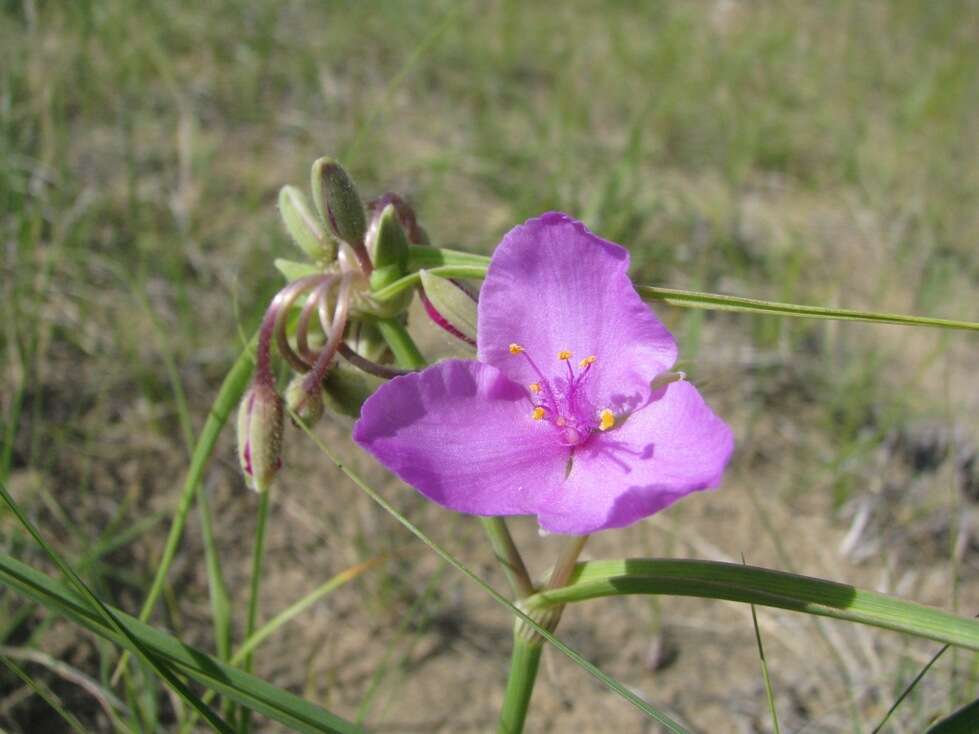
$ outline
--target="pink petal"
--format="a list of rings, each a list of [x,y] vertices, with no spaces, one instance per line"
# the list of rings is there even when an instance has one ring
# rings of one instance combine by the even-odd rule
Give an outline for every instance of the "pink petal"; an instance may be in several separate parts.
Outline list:
[[[382,386],[364,404],[353,434],[355,441],[408,484],[433,501],[460,512],[483,515],[533,514],[548,490],[561,483],[565,469],[569,450],[555,442],[551,426],[534,420],[526,392],[494,367],[476,362],[455,360],[438,363],[422,372],[399,377]]]
[[[541,527],[551,533],[584,534],[610,528],[627,526],[666,507],[691,492],[717,486],[733,450],[733,438],[730,428],[712,412],[696,389],[687,382],[676,382],[657,392],[652,401],[631,415],[620,425],[604,433],[594,435],[584,446],[576,450],[571,472],[563,486],[541,502],[538,514]]]
[[[524,385],[537,381],[537,377],[524,358],[509,353],[510,343],[521,344],[547,376],[563,374],[557,355],[560,350],[571,350],[574,363],[592,354],[598,358],[589,377],[589,394],[604,405],[637,405],[647,398],[651,379],[672,367],[678,355],[674,338],[638,296],[628,277],[629,255],[624,248],[595,236],[581,223],[561,213],[547,213],[509,231],[495,252],[481,290],[478,311],[478,358],[503,370],[511,379]]]

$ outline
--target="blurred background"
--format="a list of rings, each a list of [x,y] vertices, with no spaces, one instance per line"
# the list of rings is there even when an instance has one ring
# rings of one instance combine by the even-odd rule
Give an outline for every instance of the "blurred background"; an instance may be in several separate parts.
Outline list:
[[[305,186],[311,161],[328,153],[348,167],[365,198],[394,190],[410,198],[435,244],[487,254],[509,228],[547,209],[563,209],[631,250],[636,282],[811,304],[979,320],[979,4],[971,0],[608,2],[168,2],[3,0],[0,4],[0,361],[0,479],[105,600],[135,614],[153,576],[186,467],[188,437],[200,429],[217,388],[281,281],[271,260],[297,255],[277,217],[276,193],[285,182]],[[967,333],[658,308],[681,343],[681,365],[739,437],[735,462],[722,491],[702,493],[630,529],[595,536],[588,557],[667,555],[748,562],[848,582],[969,614],[979,612],[976,510],[979,499],[979,342]],[[273,503],[261,609],[266,619],[342,569],[391,549],[401,555],[327,597],[264,644],[255,660],[258,674],[379,732],[485,732],[495,725],[509,653],[511,622],[505,610],[427,551],[293,429]],[[567,610],[559,634],[587,658],[697,731],[756,732],[771,729],[749,609],[730,604],[665,597],[604,600]],[[868,732],[939,645],[840,623],[759,610],[783,731]],[[113,649],[6,590],[0,590],[0,658],[15,661],[93,731],[113,731],[96,696],[56,669],[54,661],[105,683],[115,659]],[[658,731],[653,724],[562,656],[546,654],[527,731]],[[426,504],[353,447],[348,419],[330,418],[316,432],[415,522],[499,589],[505,585],[474,520]],[[228,434],[206,474],[205,489],[240,640],[257,498],[243,486]],[[214,649],[201,529],[195,512],[154,622],[207,651]],[[931,670],[887,730],[911,732],[976,695],[979,659],[951,651]],[[22,679],[1,668],[0,729],[11,732],[63,731],[65,723]],[[149,676],[127,699],[162,731],[176,731],[177,704]],[[7,512],[0,512],[0,547],[35,566],[49,567]],[[524,518],[512,527],[541,575],[558,548]],[[452,347],[430,330],[432,355]]]

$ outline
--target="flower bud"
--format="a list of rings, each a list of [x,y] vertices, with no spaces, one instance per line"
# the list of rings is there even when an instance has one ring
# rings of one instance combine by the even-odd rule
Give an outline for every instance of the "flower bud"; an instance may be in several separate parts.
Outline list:
[[[359,417],[362,404],[382,384],[383,380],[342,363],[333,366],[323,382],[323,395],[326,407],[335,413],[355,418]]]
[[[409,242],[414,245],[429,245],[429,239],[426,231],[418,223],[414,209],[401,197],[397,194],[389,192],[377,198],[370,201],[367,206],[369,215],[372,221],[377,218],[390,204],[395,207],[399,222],[404,230]]]
[[[363,242],[366,231],[366,221],[364,207],[355,186],[345,170],[332,158],[324,157],[317,160],[312,166],[311,181],[314,200],[322,220],[327,223],[337,237],[354,246]]]
[[[399,221],[394,204],[388,204],[379,216],[373,219],[367,233],[366,245],[374,266],[370,280],[371,290],[376,290],[388,285],[404,275],[404,270],[407,262],[409,243],[404,230]]]
[[[302,192],[294,186],[285,186],[280,190],[278,202],[280,214],[288,232],[297,245],[312,259],[317,262],[328,263],[336,259],[337,251],[336,244],[324,231],[318,219],[310,209]]]
[[[255,382],[246,393],[239,407],[237,427],[239,458],[248,486],[259,492],[267,491],[281,465],[281,451],[284,414],[282,400],[271,385]]]
[[[453,281],[433,274],[423,268],[420,272],[423,289],[421,293],[421,299],[427,313],[436,324],[449,333],[473,346],[476,346],[477,322],[477,303],[473,296]]]
[[[285,392],[285,401],[289,411],[297,416],[308,428],[314,426],[323,415],[324,409],[322,391],[319,385],[315,385],[312,390],[307,389],[306,383],[307,379],[305,375],[298,375],[290,381]]]

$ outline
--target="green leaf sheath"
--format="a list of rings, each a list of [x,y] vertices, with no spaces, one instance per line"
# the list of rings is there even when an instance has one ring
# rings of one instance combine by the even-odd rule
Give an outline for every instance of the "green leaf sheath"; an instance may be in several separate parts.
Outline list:
[[[739,564],[693,560],[653,559],[626,559],[580,563],[565,587],[538,593],[525,601],[526,608],[531,611],[600,597],[634,594],[656,594],[718,599],[766,606],[856,622],[905,633],[979,651],[979,620],[962,617],[931,607],[835,582]]]

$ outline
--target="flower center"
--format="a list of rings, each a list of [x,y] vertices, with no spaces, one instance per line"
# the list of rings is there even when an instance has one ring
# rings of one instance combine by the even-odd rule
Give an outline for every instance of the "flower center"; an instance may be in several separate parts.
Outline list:
[[[558,361],[564,363],[564,373],[547,377],[535,361],[520,344],[512,343],[509,347],[510,354],[524,357],[539,379],[528,386],[528,398],[532,406],[531,418],[538,421],[546,421],[555,429],[559,443],[572,447],[582,444],[596,431],[606,431],[615,425],[615,414],[608,408],[598,409],[590,400],[584,387],[598,358],[594,354],[579,360],[577,371],[572,364],[572,353],[568,350],[562,350],[557,354]]]

